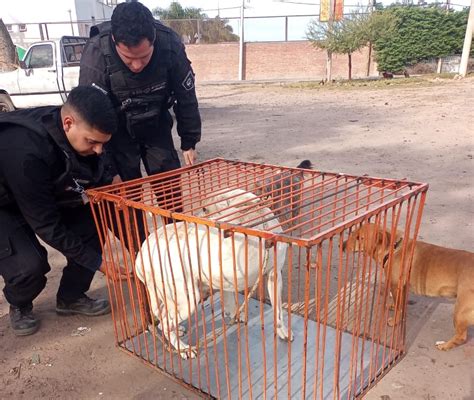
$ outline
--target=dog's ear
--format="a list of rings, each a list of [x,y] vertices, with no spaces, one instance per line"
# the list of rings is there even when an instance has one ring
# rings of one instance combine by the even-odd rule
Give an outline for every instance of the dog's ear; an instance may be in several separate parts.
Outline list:
[[[380,229],[377,229],[376,236],[376,241],[377,245],[381,246],[384,242],[390,242],[390,233],[386,232],[384,236],[384,232]],[[385,239],[384,241],[384,237],[385,235]]]
[[[385,232],[381,229],[379,229],[377,235],[377,243],[379,247],[383,245],[384,247],[384,251],[388,251],[390,247],[390,246],[394,246],[397,242],[397,241],[403,237],[402,233],[398,231],[396,231],[394,235],[388,230]]]
[[[312,169],[313,166],[311,161],[309,160],[303,160],[297,167],[297,168],[308,169]]]

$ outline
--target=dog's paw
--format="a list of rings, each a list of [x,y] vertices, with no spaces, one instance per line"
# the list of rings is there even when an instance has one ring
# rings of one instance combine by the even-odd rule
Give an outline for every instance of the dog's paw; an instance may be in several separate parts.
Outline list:
[[[277,326],[277,334],[281,340],[288,341],[286,342],[291,342],[294,340],[294,336],[292,331],[290,330],[288,333],[287,327],[283,325],[279,325],[281,326]]]
[[[393,317],[389,317],[387,321],[387,325],[390,327],[394,327],[394,326],[398,325],[399,321],[400,320],[398,320]]]
[[[290,330],[288,339],[286,339],[290,342],[293,342],[294,340],[294,335],[292,331]]]
[[[240,324],[240,323],[244,324],[247,322],[244,316],[240,315],[231,317],[230,318],[228,325]]]
[[[184,348],[181,348],[180,353],[181,358],[185,360],[190,359],[190,358],[193,359],[197,357],[197,350],[195,346],[188,346]]]
[[[445,351],[449,350],[454,347],[450,342],[442,341],[437,341],[435,344],[436,348],[439,350]]]

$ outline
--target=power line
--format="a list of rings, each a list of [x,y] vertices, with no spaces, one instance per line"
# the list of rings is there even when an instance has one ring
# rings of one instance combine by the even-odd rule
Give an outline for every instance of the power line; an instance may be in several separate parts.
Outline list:
[[[215,11],[230,10],[240,9],[242,7],[237,6],[233,6],[235,7],[223,7],[210,9],[206,9],[200,10],[203,12]]]
[[[297,1],[289,0],[272,0],[275,2],[291,4],[303,5],[314,6],[312,5],[316,6],[320,4],[318,3],[310,3]]]

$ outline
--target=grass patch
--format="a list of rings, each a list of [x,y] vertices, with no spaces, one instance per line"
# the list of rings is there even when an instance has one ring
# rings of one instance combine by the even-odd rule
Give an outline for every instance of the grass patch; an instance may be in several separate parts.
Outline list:
[[[367,79],[339,80],[332,83],[323,85],[319,82],[315,81],[308,82],[306,81],[282,84],[282,87],[290,89],[324,90],[345,89],[349,90],[353,89],[368,88],[373,88],[378,89],[417,86],[430,86],[442,84],[447,80],[452,80],[456,74],[439,74],[425,75],[421,77],[412,77],[408,78],[402,77],[396,77],[392,79],[379,79],[375,78]]]

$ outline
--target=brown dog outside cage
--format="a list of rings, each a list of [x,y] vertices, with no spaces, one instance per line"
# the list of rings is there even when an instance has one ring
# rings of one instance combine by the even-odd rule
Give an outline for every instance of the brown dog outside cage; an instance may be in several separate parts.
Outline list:
[[[405,340],[407,291],[413,247],[419,228],[428,185],[400,180],[355,176],[301,169],[215,159],[197,165],[88,192],[110,272],[107,282],[111,301],[116,343],[120,348],[201,392],[217,398],[359,398],[404,355],[406,347]],[[345,243],[352,232],[369,223],[379,225],[384,232],[402,232],[408,240],[398,243],[389,235],[382,264],[365,252],[345,251]],[[395,252],[401,266],[395,292],[393,283],[386,280]],[[132,276],[126,281],[117,281],[119,268],[125,268]]]

